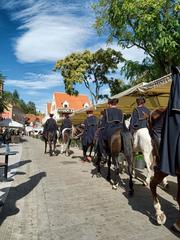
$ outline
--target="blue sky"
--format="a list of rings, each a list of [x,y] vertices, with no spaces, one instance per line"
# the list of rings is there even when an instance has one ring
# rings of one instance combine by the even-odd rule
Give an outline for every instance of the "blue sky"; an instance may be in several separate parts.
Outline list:
[[[53,91],[64,91],[64,87],[63,80],[59,73],[54,73],[52,70],[57,59],[60,59],[73,52],[88,49],[94,51],[102,47],[106,48],[105,37],[99,37],[92,26],[94,19],[94,14],[91,8],[92,0],[5,0],[1,0],[0,11],[0,71],[6,76],[5,85],[5,90],[12,91],[16,88],[19,93],[21,98],[26,101],[31,101],[35,102],[37,109],[44,112],[46,102],[51,101]],[[143,52],[135,48],[128,50],[123,50],[113,44],[113,48],[121,50],[124,55],[127,59],[137,60],[141,61],[144,56]],[[89,94],[84,86],[79,86],[79,93]],[[109,91],[106,87],[102,91]]]

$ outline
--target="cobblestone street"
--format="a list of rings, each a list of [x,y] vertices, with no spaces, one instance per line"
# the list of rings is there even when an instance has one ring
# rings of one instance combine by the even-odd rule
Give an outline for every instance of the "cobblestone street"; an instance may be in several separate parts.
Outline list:
[[[116,191],[112,190],[112,186],[105,180],[107,167],[104,167],[103,177],[98,178],[94,175],[95,171],[95,167],[90,163],[81,163],[80,159],[81,151],[76,148],[72,149],[74,153],[69,157],[62,155],[54,156],[44,155],[44,143],[40,140],[27,137],[21,145],[11,147],[20,153],[13,157],[13,163],[9,158],[9,178],[15,179],[10,182],[0,182],[0,187],[1,195],[5,201],[0,213],[0,240],[34,240],[38,239],[45,240],[139,240],[174,240],[179,239],[179,236],[171,231],[171,227],[177,217],[178,211],[178,206],[174,199],[176,192],[176,178],[168,177],[169,183],[168,193],[158,187],[163,210],[164,209],[168,217],[165,226],[159,226],[155,223],[152,199],[149,189],[143,186],[139,180],[134,180],[135,195],[129,199],[128,195],[128,191],[120,188]],[[128,177],[125,173],[122,177],[126,184]],[[144,172],[139,172],[139,178]]]

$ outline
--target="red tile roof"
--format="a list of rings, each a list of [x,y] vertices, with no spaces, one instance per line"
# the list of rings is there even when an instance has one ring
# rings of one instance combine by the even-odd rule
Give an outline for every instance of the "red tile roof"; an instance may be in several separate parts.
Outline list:
[[[56,105],[57,110],[58,109],[63,108],[63,102],[67,101],[69,104],[69,108],[75,110],[79,110],[83,108],[85,103],[88,103],[90,107],[91,103],[87,96],[82,94],[80,94],[77,96],[67,95],[69,94],[58,92],[53,93]]]
[[[37,115],[39,116],[32,114],[26,114],[26,121],[29,123],[36,121],[38,122],[42,122],[42,120],[44,116],[42,115]]]

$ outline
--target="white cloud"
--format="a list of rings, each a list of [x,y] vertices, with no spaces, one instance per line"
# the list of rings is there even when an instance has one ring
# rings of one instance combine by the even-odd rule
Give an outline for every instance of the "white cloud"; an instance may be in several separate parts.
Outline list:
[[[60,74],[56,73],[48,74],[40,74],[30,73],[26,73],[25,76],[24,80],[21,80],[7,79],[5,83],[7,85],[15,86],[18,88],[27,89],[32,96],[33,94],[34,93],[38,91],[36,90],[50,89],[54,87],[61,86],[63,86],[63,81],[60,77]]]
[[[86,44],[95,32],[92,28],[92,10],[90,10],[90,1],[84,0],[83,2],[80,0],[72,1],[74,0],[65,1],[61,0],[26,0],[22,1],[18,0],[13,0],[7,1],[3,0],[4,8],[13,10],[12,19],[20,21],[21,24],[18,30],[23,30],[22,35],[15,40],[14,48],[17,59],[21,62],[32,63],[30,62],[51,61],[55,61],[60,58],[62,58],[75,51],[79,51],[85,48]]]

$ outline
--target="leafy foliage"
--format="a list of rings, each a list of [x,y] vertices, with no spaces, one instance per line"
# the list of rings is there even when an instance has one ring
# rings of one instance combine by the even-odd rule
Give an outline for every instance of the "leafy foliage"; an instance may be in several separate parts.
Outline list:
[[[95,27],[100,34],[108,34],[108,41],[116,40],[121,47],[128,48],[135,46],[144,50],[148,57],[142,64],[138,65],[137,63],[127,62],[124,71],[130,78],[134,76],[142,78],[147,77],[147,75],[150,80],[154,75],[159,77],[163,75],[168,74],[171,70],[171,66],[180,64],[179,46],[180,40],[179,12],[180,8],[180,0],[133,0],[100,0],[94,6],[96,14],[96,20]],[[149,75],[152,69],[154,69],[153,73]],[[128,73],[129,69],[131,73]]]
[[[22,109],[23,112],[25,113],[29,113],[36,114],[37,112],[36,113],[36,108],[35,103],[34,103],[30,101],[27,104],[23,101],[25,100],[20,99],[19,94],[17,91],[16,89],[13,93],[6,91],[5,90],[2,96],[2,99],[4,103],[4,107],[3,109],[3,106],[1,110],[0,108],[0,112],[3,112],[3,110],[5,107],[6,111],[7,109],[8,104],[12,104],[13,106],[17,106]]]
[[[60,70],[64,80],[65,88],[67,94],[74,95],[78,95],[79,93],[75,87],[77,83],[81,84],[84,83],[86,87],[90,92],[92,99],[93,103],[97,103],[100,97],[100,90],[104,85],[109,83],[108,75],[115,72],[118,68],[118,64],[124,60],[121,53],[114,50],[110,48],[103,50],[105,49],[100,49],[94,53],[87,50],[81,53],[73,53],[62,60],[58,60],[55,66],[55,71]]]

